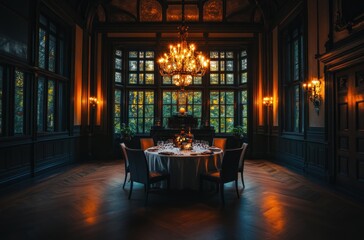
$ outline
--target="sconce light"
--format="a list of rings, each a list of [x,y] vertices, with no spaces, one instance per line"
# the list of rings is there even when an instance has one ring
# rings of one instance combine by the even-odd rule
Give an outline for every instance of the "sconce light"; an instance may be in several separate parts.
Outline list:
[[[89,103],[92,108],[96,108],[96,107],[99,102],[96,97],[90,97],[89,99]]]
[[[263,100],[263,105],[265,105],[267,107],[271,107],[273,104],[273,97],[264,97]]]
[[[319,80],[315,79],[316,80],[311,80],[311,82],[305,83],[303,83],[303,90],[306,92],[309,99],[313,104],[315,110],[318,115],[319,113],[319,109],[321,104],[322,98],[320,93],[321,89],[321,83]]]

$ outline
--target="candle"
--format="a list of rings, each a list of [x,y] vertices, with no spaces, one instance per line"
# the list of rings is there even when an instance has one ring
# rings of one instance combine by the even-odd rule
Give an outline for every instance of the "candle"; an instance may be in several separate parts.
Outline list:
[[[182,107],[179,109],[179,113],[182,115],[184,115],[186,111],[185,108]]]

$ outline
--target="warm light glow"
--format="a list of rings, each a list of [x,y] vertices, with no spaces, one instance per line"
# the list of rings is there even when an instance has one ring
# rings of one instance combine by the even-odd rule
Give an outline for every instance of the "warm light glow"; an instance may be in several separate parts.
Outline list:
[[[314,79],[310,81],[312,82],[304,83],[303,83],[302,87],[305,92],[307,92],[307,95],[310,101],[312,102],[317,113],[318,115],[319,111],[319,108],[321,104],[322,98],[320,93],[321,91],[321,81],[317,79]]]
[[[179,109],[179,113],[182,115],[184,115],[186,112],[185,108],[182,107]]]
[[[286,223],[285,218],[285,217],[282,205],[278,197],[272,194],[267,194],[269,195],[264,195],[262,199],[263,200],[262,205],[264,212],[263,214],[268,224],[272,227],[271,229],[271,233],[273,234],[277,234],[282,232],[285,228]]]
[[[92,108],[96,107],[99,102],[97,98],[95,97],[91,97],[89,98],[89,102],[91,106],[92,107],[94,107]]]
[[[187,45],[188,26],[182,25],[179,29],[179,36],[180,42],[176,45],[169,45],[169,53],[164,53],[163,57],[158,60],[160,73],[163,76],[171,77],[174,84],[183,88],[191,84],[193,77],[202,77],[206,72],[208,68],[209,64],[209,59],[202,55],[202,52],[197,53],[195,50],[196,48],[194,44]]]
[[[273,97],[264,97],[263,100],[263,104],[268,107],[272,106],[273,104]]]

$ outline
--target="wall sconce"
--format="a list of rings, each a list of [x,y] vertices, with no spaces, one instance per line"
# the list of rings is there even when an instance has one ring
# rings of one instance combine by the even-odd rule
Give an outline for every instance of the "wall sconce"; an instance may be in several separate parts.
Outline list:
[[[306,92],[309,99],[313,104],[315,110],[318,115],[319,113],[319,111],[322,100],[321,93],[320,95],[321,87],[321,83],[320,81],[315,79],[310,82],[306,83],[303,83],[303,90]]]
[[[96,108],[96,107],[99,102],[96,97],[90,97],[89,99],[89,103],[92,108]]]
[[[264,97],[263,100],[263,105],[265,105],[267,107],[271,107],[273,104],[273,97]]]

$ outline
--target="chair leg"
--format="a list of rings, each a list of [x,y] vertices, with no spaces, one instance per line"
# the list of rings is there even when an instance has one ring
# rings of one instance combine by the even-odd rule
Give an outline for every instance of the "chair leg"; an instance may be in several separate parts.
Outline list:
[[[133,186],[133,181],[131,181],[130,186],[129,196],[128,199],[130,200],[132,194]]]
[[[125,176],[123,185],[123,189],[125,189],[126,179],[127,181],[127,174],[129,173],[125,172]]]
[[[235,185],[236,189],[237,197],[240,198],[238,188],[238,179],[235,180]]]
[[[223,206],[224,204],[225,206],[224,193],[224,183],[220,183],[220,193]]]
[[[245,185],[243,175],[243,171],[239,172],[241,173],[241,180],[243,187],[244,189],[245,187]]]

